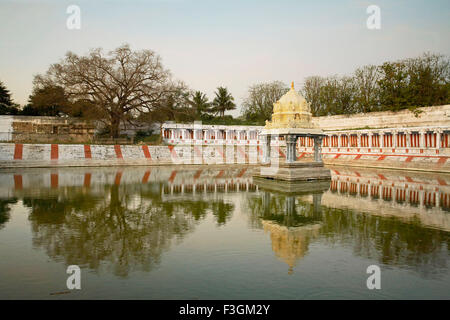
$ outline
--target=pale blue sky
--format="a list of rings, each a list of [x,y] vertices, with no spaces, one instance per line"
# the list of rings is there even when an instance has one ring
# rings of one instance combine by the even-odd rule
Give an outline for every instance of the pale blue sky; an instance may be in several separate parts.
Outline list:
[[[31,91],[33,74],[45,72],[50,64],[59,61],[68,50],[84,55],[90,48],[101,47],[109,50],[127,42],[135,49],[145,48],[154,50],[162,56],[164,65],[171,70],[175,78],[185,81],[192,89],[205,91],[211,99],[216,86],[227,86],[239,103],[251,84],[276,80],[288,82],[295,81],[298,89],[304,78],[313,75],[349,74],[356,68],[365,64],[378,64],[384,61],[416,56],[426,51],[430,51],[450,55],[450,0],[409,1],[375,1],[342,0],[338,1],[248,0],[207,1],[203,0],[107,0],[73,1],[58,0],[50,1],[0,0],[0,78],[11,91],[16,102],[25,104]],[[81,9],[81,30],[67,30],[66,25],[66,7],[76,3]],[[367,16],[366,9],[371,3],[381,7],[381,30],[367,30],[366,25]]]

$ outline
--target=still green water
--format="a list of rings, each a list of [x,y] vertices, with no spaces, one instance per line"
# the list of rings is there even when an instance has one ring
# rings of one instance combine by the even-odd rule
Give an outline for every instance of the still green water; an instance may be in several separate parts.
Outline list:
[[[262,184],[252,177],[252,167],[180,167],[77,168],[6,170],[0,171],[0,299],[356,299],[450,299],[450,175],[393,171],[332,168],[332,181],[325,184],[308,184],[302,191],[286,193],[282,184]],[[78,265],[81,269],[81,290],[67,290],[68,265]],[[381,268],[381,290],[368,290],[366,283],[369,276],[366,271],[371,264]]]

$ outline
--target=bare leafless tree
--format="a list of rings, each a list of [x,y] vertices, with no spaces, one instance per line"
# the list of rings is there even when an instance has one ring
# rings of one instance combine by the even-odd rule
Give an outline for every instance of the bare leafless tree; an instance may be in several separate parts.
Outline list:
[[[112,137],[118,137],[120,133],[120,124],[131,121],[144,112],[150,112],[160,105],[162,101],[166,101],[168,95],[178,90],[178,85],[173,82],[169,71],[163,67],[160,56],[150,50],[132,51],[128,45],[124,45],[105,54],[101,48],[92,50],[85,56],[80,56],[69,51],[61,62],[51,65],[46,74],[35,76],[34,83],[35,87],[51,85],[62,86],[69,98],[79,100],[87,100],[94,107],[99,120],[103,121],[109,126]]]
[[[377,66],[372,65],[368,65],[357,69],[354,74],[355,85],[357,90],[356,97],[358,108],[357,112],[362,112],[364,113],[372,111],[376,111],[379,103],[379,88],[378,81],[380,76],[378,70]]]
[[[269,83],[261,83],[250,86],[247,95],[243,101],[243,114],[246,119],[251,121],[255,121],[259,123],[264,123],[265,120],[270,120],[273,109],[273,104],[284,94],[289,90],[284,83],[280,81],[274,81]]]
[[[321,102],[321,91],[325,84],[325,78],[318,76],[310,76],[305,79],[302,90],[301,91],[305,98],[308,102],[313,116],[319,116],[326,115],[325,106]]]

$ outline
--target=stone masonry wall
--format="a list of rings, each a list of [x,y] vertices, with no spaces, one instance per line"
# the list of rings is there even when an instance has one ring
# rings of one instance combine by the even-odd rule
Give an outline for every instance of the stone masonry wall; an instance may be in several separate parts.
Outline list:
[[[88,143],[92,141],[95,129],[94,124],[88,121],[70,118],[46,117],[18,116],[0,116],[0,141],[13,141],[19,143],[25,143],[29,142],[36,143],[50,143],[54,142],[65,143]]]
[[[363,114],[342,115],[315,117],[313,118],[313,122],[320,128],[324,130],[344,130],[351,129],[374,128],[420,127],[433,126],[448,126],[450,122],[450,105],[445,105],[439,106],[417,108],[415,113],[407,109],[396,112],[389,111],[379,112],[374,112]]]

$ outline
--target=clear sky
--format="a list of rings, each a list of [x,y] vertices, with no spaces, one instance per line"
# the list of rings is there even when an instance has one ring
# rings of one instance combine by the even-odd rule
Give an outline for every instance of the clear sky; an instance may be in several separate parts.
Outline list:
[[[164,65],[171,70],[175,78],[185,81],[192,89],[204,91],[211,99],[216,86],[227,86],[239,104],[246,93],[249,86],[255,83],[280,80],[288,84],[294,80],[298,89],[304,78],[313,75],[349,74],[359,66],[415,56],[427,51],[450,55],[450,0],[385,0],[362,1],[357,0],[321,1],[281,0],[102,0],[77,1],[53,0],[0,0],[0,78],[12,93],[14,102],[25,104],[32,89],[33,74],[45,72],[50,64],[59,61],[68,50],[84,55],[91,48],[100,47],[110,50],[124,43],[130,44],[133,49],[152,49],[162,56]],[[369,30],[366,26],[367,15],[366,8],[372,4],[381,7],[381,30]],[[73,3],[81,8],[81,30],[67,30],[67,7]]]

